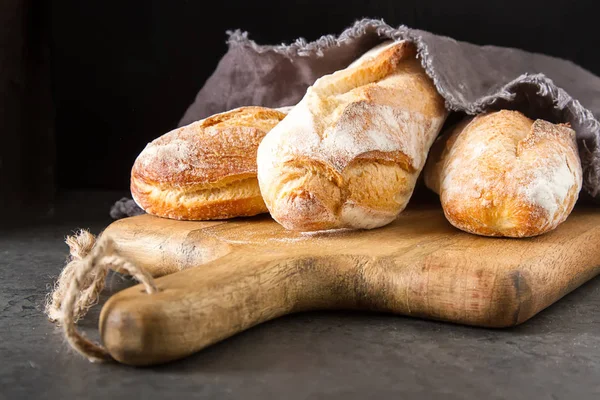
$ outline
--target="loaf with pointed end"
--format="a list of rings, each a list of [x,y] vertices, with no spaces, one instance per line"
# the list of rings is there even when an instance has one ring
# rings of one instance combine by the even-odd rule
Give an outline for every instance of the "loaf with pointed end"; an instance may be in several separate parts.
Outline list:
[[[554,229],[569,216],[577,200],[582,184],[582,170],[575,138],[575,132],[568,125],[551,123],[543,120],[532,120],[517,111],[502,110],[465,119],[436,141],[433,147],[424,172],[425,182],[428,187],[440,195],[441,203],[446,217],[452,225],[464,231],[484,236],[529,237],[539,235]]]
[[[268,211],[261,196],[257,180],[256,155],[258,146],[264,136],[286,116],[286,111],[259,107],[242,107],[227,112],[221,113],[174,130],[149,143],[136,159],[131,174],[131,194],[136,203],[149,214],[180,220],[208,220],[257,215]]]
[[[319,78],[284,120],[268,133],[259,147],[257,159],[259,185],[266,204],[273,218],[287,229],[301,231],[312,231],[341,228],[376,228],[392,222],[405,207],[412,194],[416,180],[424,165],[429,150],[447,115],[443,99],[417,59],[415,45],[406,41],[383,44],[368,52],[347,68]]]

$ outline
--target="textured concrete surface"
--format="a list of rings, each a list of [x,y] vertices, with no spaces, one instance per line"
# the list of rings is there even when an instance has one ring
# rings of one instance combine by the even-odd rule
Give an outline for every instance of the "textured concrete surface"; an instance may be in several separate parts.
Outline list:
[[[111,193],[79,194],[73,194],[57,209],[54,217],[46,220],[0,229],[0,399],[74,398],[107,399],[162,398],[251,399],[351,399],[378,398],[425,399],[600,399],[600,279],[592,280],[523,325],[509,330],[480,329],[390,315],[352,312],[323,312],[292,315],[263,324],[208,348],[188,358],[159,367],[136,368],[113,364],[92,364],[69,350],[56,327],[47,321],[41,311],[48,286],[60,270],[68,252],[62,238],[80,226],[97,233],[110,222],[107,208],[120,195]],[[100,306],[80,324],[90,336],[97,338],[96,325]],[[113,292],[132,283],[113,276],[111,287]]]

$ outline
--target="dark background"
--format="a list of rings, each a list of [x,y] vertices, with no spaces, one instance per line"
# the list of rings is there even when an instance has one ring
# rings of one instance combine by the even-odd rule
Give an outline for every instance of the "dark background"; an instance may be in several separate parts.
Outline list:
[[[238,28],[249,32],[251,38],[262,44],[288,43],[299,37],[313,40],[324,34],[337,34],[361,17],[382,18],[391,25],[405,25],[475,43],[517,47],[569,59],[600,75],[600,56],[595,1],[558,2],[544,1],[506,1],[502,2],[418,0],[356,1],[189,1],[177,0],[127,1],[46,1],[4,0],[0,7],[0,59],[4,64],[4,77],[0,76],[0,127],[4,139],[0,153],[0,182],[4,207],[37,206],[51,200],[57,191],[76,189],[103,189],[127,191],[131,164],[147,142],[173,129],[226,50],[226,30]]]

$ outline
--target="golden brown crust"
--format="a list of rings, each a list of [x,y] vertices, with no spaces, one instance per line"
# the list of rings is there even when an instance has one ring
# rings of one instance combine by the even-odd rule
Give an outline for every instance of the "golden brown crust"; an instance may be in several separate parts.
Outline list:
[[[232,195],[225,198],[214,198],[209,191],[203,191],[193,194],[188,194],[186,201],[174,200],[172,195],[176,193],[168,189],[162,190],[144,190],[144,184],[132,184],[132,194],[138,202],[143,201],[146,206],[145,211],[150,214],[172,219],[183,220],[205,220],[226,219],[234,217],[251,216],[267,212],[267,210],[259,190],[254,191],[254,196],[247,194],[241,197],[239,188],[235,189],[228,188]],[[250,178],[248,183],[233,182],[233,185],[253,186],[258,189],[258,183],[255,178]]]
[[[142,209],[151,214],[168,218],[193,220],[218,219],[254,215],[268,211],[261,197],[256,178],[256,151],[265,134],[286,116],[284,112],[262,107],[243,107],[215,115],[169,132],[148,144],[135,161],[131,174],[131,192],[134,199]]]
[[[532,121],[519,112],[503,110],[465,119],[436,141],[432,148],[425,170],[425,182],[428,187],[439,194],[446,217],[456,227],[471,233],[488,236],[525,237],[535,236],[553,230],[568,217],[578,197],[582,182],[582,172],[575,139],[575,132],[566,125],[557,125],[541,120]]]
[[[209,184],[230,177],[251,173],[256,174],[256,150],[266,133],[285,117],[284,113],[264,107],[242,107],[227,112],[215,115],[174,130],[156,139],[147,146],[137,159],[132,170],[132,175],[148,183],[184,185]]]
[[[341,228],[374,228],[392,222],[406,205],[413,191],[416,179],[424,164],[429,149],[447,115],[442,98],[416,58],[416,47],[411,43],[405,41],[387,44],[372,50],[345,69],[318,79],[287,118],[267,135],[259,147],[258,158],[258,176],[263,196],[272,216],[287,229],[306,231]]]

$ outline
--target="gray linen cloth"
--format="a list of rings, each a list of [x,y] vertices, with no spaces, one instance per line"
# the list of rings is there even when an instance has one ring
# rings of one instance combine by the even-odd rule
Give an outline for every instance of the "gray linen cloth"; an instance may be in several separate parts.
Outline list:
[[[599,146],[600,124],[600,78],[570,61],[518,49],[493,46],[480,46],[404,26],[394,28],[381,20],[363,19],[346,29],[338,36],[326,35],[313,42],[308,42],[301,38],[290,44],[274,45],[260,45],[249,39],[247,32],[229,31],[228,50],[179,122],[182,126],[214,114],[242,106],[255,105],[270,107],[294,106],[303,96],[307,88],[320,77],[346,67],[360,55],[384,40],[411,40],[417,45],[419,57],[427,73],[431,77],[450,110],[471,115],[494,109],[513,109],[521,111],[531,118],[541,118],[554,122],[569,122],[576,132],[584,174],[582,196],[600,201],[600,150]],[[130,200],[121,199],[114,206],[111,215],[115,218],[138,214],[140,210]]]

